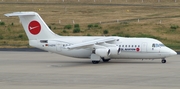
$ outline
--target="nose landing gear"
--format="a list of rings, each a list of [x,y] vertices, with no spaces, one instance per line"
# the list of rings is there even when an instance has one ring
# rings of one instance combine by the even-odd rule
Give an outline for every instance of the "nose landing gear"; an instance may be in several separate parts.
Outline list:
[[[164,63],[166,63],[166,59],[164,58],[162,58],[161,62]]]

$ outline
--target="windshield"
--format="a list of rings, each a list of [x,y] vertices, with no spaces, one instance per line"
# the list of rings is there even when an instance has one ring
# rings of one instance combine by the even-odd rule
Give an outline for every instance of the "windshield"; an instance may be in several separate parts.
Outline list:
[[[164,47],[166,45],[162,44],[159,44],[155,43],[151,45],[153,46],[151,47]]]
[[[163,44],[162,44],[158,44],[162,47],[166,46]]]

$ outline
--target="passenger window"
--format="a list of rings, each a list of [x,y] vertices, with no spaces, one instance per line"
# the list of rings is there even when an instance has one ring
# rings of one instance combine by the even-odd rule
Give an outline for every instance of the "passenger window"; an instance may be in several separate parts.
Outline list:
[[[135,46],[136,48],[136,45]]]
[[[132,46],[133,48],[133,45]]]
[[[140,47],[140,45],[137,46]]]
[[[124,45],[121,46],[124,47]]]
[[[127,47],[127,45],[124,46]]]
[[[129,46],[130,48],[130,45]]]
[[[118,46],[121,47],[121,45]]]

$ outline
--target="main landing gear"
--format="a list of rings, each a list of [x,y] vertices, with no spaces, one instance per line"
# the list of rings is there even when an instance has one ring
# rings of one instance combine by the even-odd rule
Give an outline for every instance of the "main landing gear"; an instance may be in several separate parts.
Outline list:
[[[107,59],[101,58],[103,62],[110,62],[108,61],[112,59]],[[97,64],[101,61],[100,60],[98,61],[92,61],[93,64]]]
[[[108,61],[112,59],[107,59],[101,58],[103,62],[110,62]]]
[[[164,63],[166,63],[166,59],[164,58],[162,58],[161,62]]]
[[[100,56],[95,54],[91,54],[90,59],[91,59],[93,64],[98,64],[100,62],[101,58]]]
[[[97,64],[101,61],[92,61],[93,64]]]

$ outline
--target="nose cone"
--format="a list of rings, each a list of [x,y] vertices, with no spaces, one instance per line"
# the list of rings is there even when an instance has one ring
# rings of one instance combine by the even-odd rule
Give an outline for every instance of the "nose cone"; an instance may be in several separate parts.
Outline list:
[[[176,54],[178,53],[173,50],[171,48],[169,52],[171,56],[178,55]]]
[[[167,47],[163,47],[161,49],[161,53],[166,57],[168,57],[173,56],[178,54],[173,50]]]

